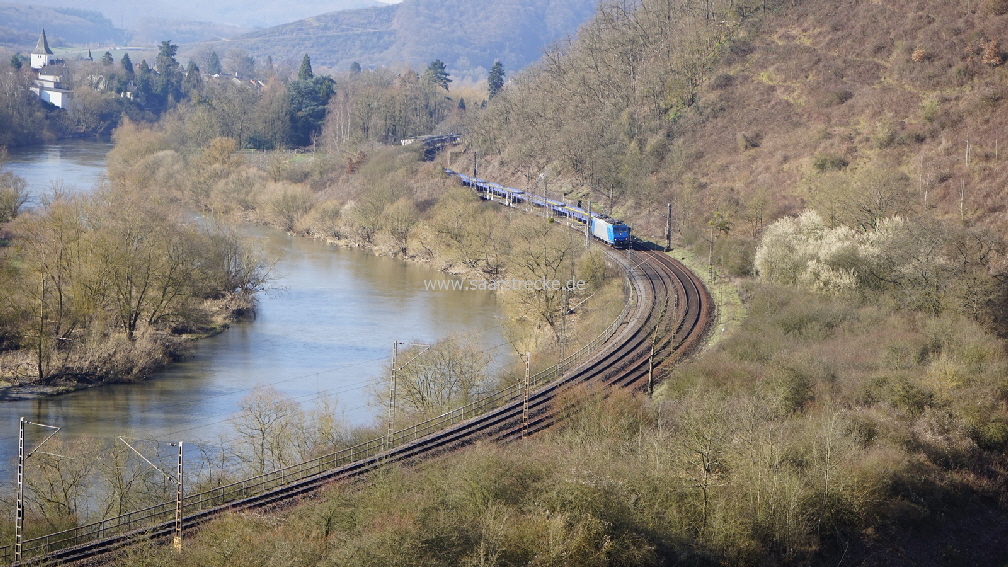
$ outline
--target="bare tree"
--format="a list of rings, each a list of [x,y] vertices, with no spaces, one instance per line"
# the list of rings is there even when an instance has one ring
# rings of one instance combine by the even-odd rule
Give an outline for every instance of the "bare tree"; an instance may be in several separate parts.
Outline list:
[[[15,175],[11,172],[3,171],[7,158],[7,151],[6,146],[0,146],[0,224],[10,221],[17,217],[22,207],[27,203],[29,196],[26,189],[26,181],[22,178]]]
[[[254,475],[259,475],[296,463],[298,456],[294,443],[297,425],[304,417],[301,408],[294,400],[270,386],[259,386],[240,401],[238,414],[230,420],[238,436],[231,447],[239,460]]]
[[[82,436],[68,441],[56,436],[47,443],[45,452],[38,452],[26,461],[26,500],[54,530],[66,527],[67,523],[74,525],[85,517],[87,504],[91,496],[89,492],[96,468],[97,444],[94,439]]]
[[[400,366],[396,371],[396,405],[407,410],[426,414],[441,412],[457,405],[466,405],[484,386],[487,378],[486,369],[491,359],[482,346],[470,337],[450,336],[440,340],[429,348],[414,346],[399,352],[397,362]],[[388,385],[393,371],[390,365],[384,374],[376,391],[382,396],[389,391]]]
[[[96,467],[100,482],[101,514],[103,518],[116,516],[164,501],[165,489],[157,490],[152,494],[150,489],[152,485],[162,485],[162,473],[156,470],[137,456],[133,451],[123,443],[117,441],[101,453],[100,457],[96,460]],[[156,451],[144,454],[149,458],[156,460],[159,456]],[[161,468],[171,469],[170,465]]]
[[[405,198],[401,198],[386,207],[383,215],[387,229],[398,247],[400,254],[406,255],[407,251],[407,243],[409,236],[418,220],[418,213],[415,205],[412,200]]]
[[[566,307],[565,300],[569,291],[563,288],[574,272],[575,264],[583,248],[572,232],[537,217],[521,219],[513,228],[514,244],[509,273],[519,280],[533,282],[533,289],[523,286],[513,291],[526,317],[539,325],[546,325],[552,333],[557,344],[561,343],[563,336],[562,321]]]
[[[221,77],[208,82],[206,91],[222,135],[236,140],[238,148],[243,148],[255,122],[256,116],[252,110],[258,101],[259,95],[255,87],[246,82],[242,82],[232,78]]]
[[[90,231],[88,245],[94,256],[94,271],[90,283],[92,290],[104,289],[110,301],[116,322],[131,341],[141,323],[151,324],[175,315],[191,297],[196,280],[196,230],[182,219],[180,211],[162,206],[145,197],[130,194],[125,190],[113,188],[99,193],[89,216],[91,221],[99,229]]]

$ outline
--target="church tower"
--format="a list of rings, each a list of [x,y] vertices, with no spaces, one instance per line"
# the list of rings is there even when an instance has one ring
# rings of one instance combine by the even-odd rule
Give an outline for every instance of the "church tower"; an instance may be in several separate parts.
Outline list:
[[[49,64],[53,61],[53,53],[49,47],[44,29],[43,29],[35,49],[31,53],[31,67],[34,69],[40,69]]]

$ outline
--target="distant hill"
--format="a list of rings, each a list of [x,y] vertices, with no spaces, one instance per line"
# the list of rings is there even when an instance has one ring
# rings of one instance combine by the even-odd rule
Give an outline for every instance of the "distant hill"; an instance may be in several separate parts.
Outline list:
[[[176,44],[182,44],[223,39],[249,32],[250,28],[205,21],[179,20],[155,17],[151,17],[136,21],[130,27],[129,31],[131,35],[130,45],[155,45],[166,39],[170,40]]]
[[[539,59],[545,46],[577,31],[578,26],[591,19],[599,0],[405,0],[398,8],[395,25],[397,31],[396,40],[379,63],[385,64],[402,61],[415,65],[426,64],[438,57],[457,73],[479,66],[488,70],[498,58],[510,71],[522,68]]]
[[[116,28],[111,21],[100,12],[77,8],[52,8],[0,3],[0,44],[17,49],[31,49],[37,41],[41,30],[44,26],[51,46],[58,47],[64,44],[121,43],[128,37],[124,30]]]
[[[496,59],[501,61],[509,71],[521,68],[538,59],[545,46],[573,32],[594,13],[597,0],[404,0],[401,4],[329,13],[250,33],[220,44],[205,44],[199,47],[223,51],[236,48],[245,49],[258,59],[270,56],[275,60],[298,60],[307,52],[315,64],[341,70],[356,61],[365,66],[407,64],[417,69],[440,57],[454,76],[482,77]]]
[[[275,60],[299,60],[304,53],[309,53],[315,66],[343,67],[353,61],[371,62],[369,55],[382,53],[388,50],[395,40],[394,22],[398,6],[339,11],[304,19],[237,37],[225,42],[215,42],[186,46],[181,50],[184,57],[193,51],[216,50],[222,57],[227,50],[244,49],[259,61],[270,55]]]
[[[170,2],[159,0],[62,0],[9,0],[9,5],[57,7],[68,5],[101,12],[121,27],[132,28],[147,18],[162,18],[172,20],[187,20],[225,24],[250,28],[270,26],[331,11],[380,5],[376,0],[299,0],[295,2],[276,2],[268,0],[216,0],[212,2],[197,0],[174,0]]]

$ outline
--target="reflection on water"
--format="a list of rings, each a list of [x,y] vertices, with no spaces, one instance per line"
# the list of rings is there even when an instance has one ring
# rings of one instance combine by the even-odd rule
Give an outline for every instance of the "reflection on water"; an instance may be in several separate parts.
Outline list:
[[[52,184],[62,182],[64,189],[70,192],[90,191],[105,175],[105,158],[111,147],[109,143],[91,139],[89,140],[72,140],[50,145],[21,148],[11,148],[4,169],[24,178],[31,196],[29,207],[37,203],[40,196],[50,193]]]
[[[433,269],[352,249],[335,248],[310,239],[293,237],[268,229],[250,228],[266,247],[283,252],[276,269],[282,290],[261,296],[257,320],[240,324],[217,336],[197,342],[191,357],[161,372],[156,378],[135,384],[110,385],[51,398],[0,404],[0,464],[8,467],[0,476],[10,478],[9,461],[16,455],[18,418],[65,427],[63,435],[87,434],[111,439],[118,435],[169,441],[211,439],[230,433],[229,416],[236,410],[238,401],[258,384],[268,384],[308,405],[323,391],[337,397],[344,419],[353,424],[369,423],[381,409],[370,404],[369,382],[388,364],[393,340],[431,342],[452,333],[473,333],[504,362],[508,351],[496,320],[498,307],[492,294],[460,291],[425,292],[423,280],[445,277]]]

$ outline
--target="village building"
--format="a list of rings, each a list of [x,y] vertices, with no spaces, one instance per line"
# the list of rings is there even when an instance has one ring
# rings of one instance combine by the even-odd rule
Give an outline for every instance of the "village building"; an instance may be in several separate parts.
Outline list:
[[[53,53],[50,48],[43,28],[35,49],[31,53],[31,67],[39,73],[31,90],[43,100],[64,109],[72,96],[72,90],[64,89],[61,84],[62,76],[58,73],[63,69],[56,67],[64,62],[54,57]]]
[[[58,62],[50,48],[46,36],[44,28],[35,48],[31,53],[31,68],[38,70],[48,65],[53,64]]]

